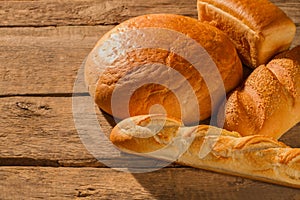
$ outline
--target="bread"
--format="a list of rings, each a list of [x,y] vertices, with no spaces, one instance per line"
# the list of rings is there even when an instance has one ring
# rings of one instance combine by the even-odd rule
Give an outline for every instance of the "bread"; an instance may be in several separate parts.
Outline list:
[[[248,65],[250,67],[255,68],[262,64],[266,64],[273,56],[283,51],[288,49],[294,37],[296,30],[296,26],[288,16],[278,7],[267,0],[198,0],[197,4],[198,6],[198,16],[200,21],[204,22],[208,22],[226,33],[233,41],[244,64]]]
[[[179,164],[239,176],[292,187],[300,188],[300,148],[291,148],[284,144],[270,137],[259,135],[242,137],[236,132],[230,132],[223,129],[205,125],[201,125],[192,127],[184,127],[181,122],[176,120],[157,115],[148,116],[137,116],[121,121],[111,132],[110,139],[115,146],[121,150],[128,153],[165,160],[171,162],[175,162]]]
[[[230,94],[224,108],[220,108],[219,118],[222,123],[219,125],[226,129],[239,132],[243,136],[256,134],[267,135],[275,138],[279,138],[288,130],[300,121],[300,45],[290,50],[282,53],[277,56],[266,65],[263,65],[254,70],[242,86]]]
[[[117,118],[122,119],[131,116],[153,113],[165,113],[169,116],[181,119],[187,124],[194,123],[209,117],[213,109],[221,102],[224,95],[238,85],[242,78],[242,66],[233,44],[225,34],[216,28],[205,23],[201,23],[196,19],[183,16],[168,14],[152,14],[129,19],[114,28],[100,39],[89,55],[85,63],[85,79],[90,93],[94,98],[96,103],[101,109]],[[214,97],[213,102],[210,97]]]

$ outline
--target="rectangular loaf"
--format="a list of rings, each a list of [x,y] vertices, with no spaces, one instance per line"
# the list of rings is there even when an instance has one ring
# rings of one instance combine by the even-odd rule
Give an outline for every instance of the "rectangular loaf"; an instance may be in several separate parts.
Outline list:
[[[255,68],[262,64],[266,63],[276,54],[289,48],[295,35],[296,29],[295,25],[291,19],[279,8],[275,5],[267,0],[198,0],[197,7],[198,5],[198,17],[200,21],[208,22],[220,29],[230,37],[234,43],[244,64],[248,65],[250,67]]]

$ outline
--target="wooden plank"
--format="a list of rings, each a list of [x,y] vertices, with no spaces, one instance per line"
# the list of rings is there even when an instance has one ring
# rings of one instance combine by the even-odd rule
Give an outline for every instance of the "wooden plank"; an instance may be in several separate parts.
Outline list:
[[[72,93],[74,81],[76,77],[78,69],[81,67],[82,63],[97,41],[105,32],[112,28],[112,26],[97,26],[83,27],[68,27],[24,28],[0,28],[0,95],[28,94],[63,93]]]
[[[296,27],[296,33],[293,41],[291,45],[291,48],[296,46],[300,45],[300,36],[299,38],[300,32],[300,25]]]
[[[166,0],[162,1],[158,0],[149,1],[145,0],[121,0],[123,1],[115,0],[91,0],[87,1],[79,0],[74,1],[72,0],[63,1],[55,0],[48,0],[44,1],[3,1],[0,5],[0,26],[8,27],[13,26],[22,26],[20,27],[29,26],[54,26],[77,25],[108,25],[106,24],[114,25],[132,17],[145,14],[156,13],[171,13],[185,15],[197,18],[196,7],[196,0],[189,1],[185,0],[179,0],[175,1],[171,0]]]
[[[1,104],[0,108],[2,115],[0,122],[0,129],[2,130],[0,134],[1,139],[0,144],[0,165],[30,165],[53,166],[105,166],[98,162],[85,148],[75,127],[72,112],[72,99],[63,97],[47,97],[27,98],[17,97],[15,98],[7,98],[1,99]],[[103,119],[101,126],[104,133],[108,134],[111,128],[109,123]],[[101,159],[113,159],[117,155],[105,154]],[[102,114],[101,118],[105,118]],[[105,119],[110,119],[107,116]]]
[[[64,93],[71,94],[76,76],[77,72],[83,61],[100,37],[114,26],[69,26],[65,27],[21,28],[0,28],[0,96],[35,94],[49,94]],[[86,2],[80,1],[69,1],[65,2],[57,1],[7,1],[1,2],[0,8],[0,19],[9,22],[8,18],[16,22],[20,19],[25,27],[27,22],[31,25],[31,19],[42,26],[44,26],[48,19],[51,21],[49,16],[44,18],[39,17],[39,12],[43,15],[52,15],[54,19],[67,21],[75,18],[61,14],[65,8],[67,14],[72,12],[67,9],[75,10],[86,9],[89,16],[93,16],[93,13],[103,12],[109,10],[114,7],[109,5],[119,6],[123,4],[134,4],[128,0],[126,1],[90,1]],[[129,12],[136,16],[148,8],[150,13],[155,10],[158,12],[167,11],[173,12],[175,8],[184,13],[178,13],[188,15],[185,11],[193,12],[196,16],[196,10],[190,7],[191,2],[183,0],[176,2],[174,1],[155,2],[143,1],[135,2],[136,6],[142,6],[144,9],[137,9],[137,12]],[[276,4],[280,4],[289,14],[299,13],[296,8],[299,2],[294,0],[287,2],[279,0],[274,0]],[[300,44],[300,27],[298,27],[293,46]],[[300,17],[293,17],[296,23],[300,24]],[[110,18],[106,16],[103,20],[105,19],[109,21]],[[65,3],[71,4],[65,7]],[[93,9],[87,9],[90,5]],[[126,16],[123,20],[131,16]],[[5,13],[2,17],[1,13]],[[169,6],[171,10],[168,10]]]
[[[151,173],[133,174],[116,171],[109,169],[85,168],[63,168],[17,167],[2,167],[0,171],[0,199],[33,199],[37,198],[48,199],[141,199],[203,199],[229,199],[233,200],[238,199],[252,200],[259,199],[284,199],[295,200],[300,198],[300,190],[259,182],[232,176],[222,175],[192,168],[162,169]]]
[[[92,49],[97,41],[102,35],[114,26],[92,26],[88,27],[82,26],[80,27],[57,27],[35,28],[0,28],[0,96],[35,94],[48,94],[63,93],[71,94],[73,91],[73,86],[77,73],[85,58]],[[300,44],[300,27],[297,27],[297,36],[294,41],[293,46]]]
[[[298,190],[205,171],[191,168],[166,168],[152,173],[132,174],[116,171],[107,168],[100,162],[86,149],[81,140],[73,118],[71,97],[76,76],[83,60],[99,38],[116,24],[127,19],[141,14],[162,12],[181,14],[197,18],[195,1],[178,0],[152,1],[141,0],[109,1],[69,1],[1,1],[0,8],[0,71],[0,167],[0,199],[27,199],[38,198],[65,199],[70,198],[105,199],[122,199],[130,197],[137,199],[240,199],[257,199],[263,197],[269,199],[299,199],[300,195]],[[279,5],[299,24],[299,2],[295,0],[272,0]],[[105,154],[101,154],[99,160],[125,168],[132,167],[125,162],[126,158],[132,158],[125,155],[121,159],[115,154],[104,148]],[[299,139],[300,124],[291,130],[281,139],[294,147],[300,147]],[[114,124],[110,116],[97,113],[97,117],[104,132],[108,134]],[[134,157],[134,161],[142,165],[153,164],[152,161]],[[2,167],[9,166],[51,166],[65,168],[15,167]],[[69,167],[102,167],[100,168],[67,168]],[[90,129],[80,130],[85,134],[89,134]],[[293,44],[300,44],[299,36]],[[82,96],[85,90],[79,90]],[[89,123],[84,126],[90,127]],[[19,95],[23,97],[13,97]],[[88,113],[88,117],[93,116]]]
[[[156,0],[151,1],[143,0],[125,0],[121,1],[115,0],[104,0],[98,1],[94,0],[86,1],[79,0],[75,1],[68,0],[68,1],[49,0],[45,1],[17,1],[2,1],[0,7],[0,26],[51,26],[74,25],[98,25],[117,24],[127,19],[140,15],[154,13],[171,13],[185,15],[197,18],[196,7],[196,0],[191,1],[183,0],[171,1],[173,0],[166,0],[162,1]],[[298,0],[270,0],[284,10],[292,19],[299,23],[300,13],[299,9],[300,3]]]
[[[104,134],[108,135],[115,123],[111,117],[100,112],[96,112],[97,116],[93,115],[92,111],[84,108],[92,105],[85,104],[82,108],[81,104],[79,115],[88,120],[74,122],[72,106],[72,98],[68,97],[12,97],[8,98],[1,98],[0,103],[0,110],[1,114],[0,123],[0,165],[28,165],[51,166],[89,166],[104,167],[102,163],[110,165],[116,163],[117,166],[128,167],[131,163],[124,162],[128,157],[115,151],[111,147],[103,138],[99,138],[97,134],[101,135],[100,128]],[[282,141],[294,147],[300,147],[300,141],[298,140],[300,132],[300,123],[283,136]],[[144,163],[147,167],[151,160],[141,161],[141,167]],[[74,98],[83,98],[84,101],[91,101],[88,96]],[[100,127],[93,125],[93,116]],[[89,143],[90,139],[93,141],[96,134],[96,142]],[[102,161],[99,163],[95,157]],[[160,166],[161,162],[154,165]]]
[[[300,11],[299,6],[300,8],[300,2],[297,0],[269,0],[272,2],[284,11],[294,22],[295,23],[298,25],[300,24]]]
[[[0,110],[1,114],[0,123],[0,166],[48,166],[95,167],[111,167],[142,168],[156,167],[157,168],[168,166],[170,163],[125,154],[115,149],[106,137],[115,123],[112,118],[96,109],[96,114],[93,110],[88,113],[79,113],[80,116],[84,115],[85,121],[80,121],[74,122],[72,110],[72,98],[62,97],[12,97],[10,98],[2,98],[0,102]],[[93,124],[93,117],[96,123],[100,122],[99,130]],[[82,97],[91,99],[87,95]],[[86,118],[92,119],[87,121]]]
[[[89,160],[95,161],[82,144],[75,128],[72,117],[71,102],[71,98],[49,98],[45,97],[41,98],[19,98],[7,98],[1,99],[1,108],[0,108],[2,115],[0,120],[1,138],[0,142],[1,162],[2,165],[16,165],[24,163],[30,165],[43,165],[48,162],[49,165],[59,166],[63,159],[67,161],[71,159],[86,162]]]

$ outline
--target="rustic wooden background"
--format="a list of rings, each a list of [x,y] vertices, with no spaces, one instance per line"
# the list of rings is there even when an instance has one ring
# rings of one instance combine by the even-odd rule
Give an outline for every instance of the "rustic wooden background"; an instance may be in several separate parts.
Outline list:
[[[0,199],[120,199],[263,199],[300,199],[300,190],[260,182],[233,176],[219,174],[202,170],[179,166],[171,165],[160,170],[148,173],[132,174],[108,168],[92,156],[82,143],[75,127],[72,112],[72,99],[73,85],[79,68],[87,55],[101,36],[116,25],[129,18],[147,13],[174,13],[197,18],[196,0],[122,0],[64,0],[50,0],[38,1],[16,0],[14,1],[0,1],[0,109],[1,113],[0,122]],[[300,45],[300,0],[271,0],[282,9],[294,20],[297,26],[297,35],[292,46]],[[281,140],[294,147],[300,147],[300,124],[288,132]],[[102,128],[108,133],[113,125],[110,117],[98,112]],[[79,91],[76,95],[80,97],[89,96],[85,91]],[[120,163],[120,168],[128,167]]]

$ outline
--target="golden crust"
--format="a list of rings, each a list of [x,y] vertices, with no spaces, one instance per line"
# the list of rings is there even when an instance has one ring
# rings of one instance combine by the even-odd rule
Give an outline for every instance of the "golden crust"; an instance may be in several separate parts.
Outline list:
[[[263,65],[254,70],[252,74],[248,78],[243,86],[234,92],[229,96],[225,106],[225,111],[220,112],[219,117],[221,118],[225,116],[224,129],[233,130],[239,132],[244,136],[257,134],[270,136],[276,138],[278,138],[297,123],[300,121],[300,55],[300,46],[298,46],[289,51],[282,53],[265,66]]]
[[[257,135],[242,137],[236,132],[232,132],[222,129],[205,125],[201,125],[194,127],[184,127],[179,121],[159,116],[137,116],[126,119],[116,126],[111,133],[111,140],[117,147],[126,152],[154,158],[161,159],[181,164],[228,174],[236,175],[248,178],[294,187],[300,188],[300,149],[296,148],[291,148],[273,138],[261,135]],[[141,138],[140,132],[141,128],[147,127],[150,133],[148,137]],[[160,147],[154,141],[155,136],[164,138],[160,142]],[[129,136],[126,141],[119,142],[125,135]],[[162,149],[164,153],[163,157],[161,154]]]
[[[232,40],[235,44],[243,62],[250,67],[255,68],[262,64],[266,64],[271,58],[280,52],[288,49],[294,37],[296,31],[296,27],[292,20],[278,7],[267,0],[258,0],[254,1],[250,0],[198,0],[198,11],[199,21],[208,22],[226,33]]]
[[[258,0],[254,1],[248,0],[201,0],[201,2],[205,2],[218,8],[225,11],[227,13],[244,22],[246,26],[250,27],[252,30],[261,32],[269,28],[272,28],[285,23],[290,23],[291,21],[283,11],[271,2],[267,0]]]
[[[116,125],[112,131],[110,135],[110,141],[118,147],[131,151],[141,153],[145,153],[155,151],[162,148],[171,141],[174,136],[182,125],[182,123],[176,119],[168,118],[162,115],[154,115],[150,116],[146,115],[145,116],[133,117],[123,121]],[[158,126],[158,130],[152,129]],[[160,124],[163,122],[162,126]]]
[[[128,117],[128,112],[131,116],[149,114],[151,108],[157,104],[161,105],[170,117],[182,118],[185,123],[191,124],[207,118],[211,115],[212,106],[211,104],[210,93],[217,93],[217,88],[209,92],[205,83],[204,79],[194,66],[185,58],[164,49],[142,48],[133,49],[127,52],[125,48],[127,44],[132,44],[137,40],[144,42],[152,39],[147,36],[146,38],[127,35],[129,30],[139,30],[147,28],[157,28],[177,32],[190,38],[205,49],[215,63],[218,69],[217,73],[210,72],[209,77],[214,80],[219,73],[225,88],[225,93],[236,87],[240,82],[242,78],[242,66],[234,46],[228,37],[216,28],[208,24],[202,23],[195,19],[183,16],[168,14],[155,14],[140,16],[126,21],[117,26],[99,40],[95,47],[88,57],[85,65],[86,83],[89,87],[89,91],[94,98],[97,105],[107,113],[112,114],[121,119]],[[139,77],[148,77],[150,73],[154,80],[166,80],[163,73],[157,74],[151,69],[156,67],[150,63],[157,63],[175,70],[181,74],[187,83],[182,83],[178,80],[178,88],[168,88],[160,84],[150,83],[137,88],[131,96],[127,107],[123,97],[113,103],[119,106],[114,113],[112,109],[112,96],[118,87],[120,90]],[[110,39],[115,40],[120,43],[120,48],[115,48],[112,54],[105,52],[99,53],[99,48],[107,43]],[[191,109],[189,103],[181,102],[178,98],[179,95],[184,99],[189,99],[194,91],[199,108]],[[189,44],[178,48],[190,55],[197,55],[194,49],[189,48]],[[192,88],[192,92],[188,94],[182,87],[188,83]],[[126,33],[120,40],[115,39],[116,34]],[[154,46],[166,42],[158,40],[152,41]],[[108,60],[118,54],[123,55],[110,62]],[[199,110],[201,116],[195,116],[195,109]],[[177,82],[176,78],[171,78],[170,82]],[[148,68],[142,69],[140,68],[149,64]],[[221,99],[217,99],[216,104],[218,104]],[[151,34],[160,34],[155,31]]]

